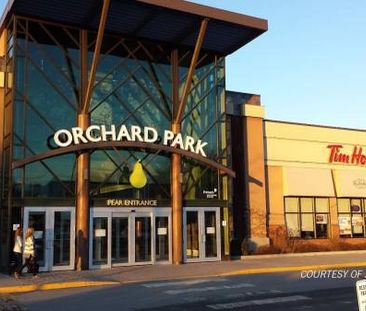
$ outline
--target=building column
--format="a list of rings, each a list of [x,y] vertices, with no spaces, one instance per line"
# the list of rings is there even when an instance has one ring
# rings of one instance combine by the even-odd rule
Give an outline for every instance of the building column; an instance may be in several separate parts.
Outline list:
[[[181,264],[183,261],[183,211],[181,173],[181,155],[172,152],[171,159],[171,194],[172,216],[172,262],[175,264]],[[173,114],[176,115],[179,105],[179,56],[177,50],[173,50],[171,54],[172,76],[172,88],[173,110]],[[181,124],[173,121],[171,127],[172,132],[176,134],[181,132]]]
[[[76,203],[76,268],[78,271],[88,269],[88,250],[89,242],[88,244],[89,228],[89,159],[90,157],[88,151],[82,152],[77,156],[77,180]],[[90,125],[90,121],[89,114],[78,114],[78,126],[84,130]]]
[[[181,171],[181,155],[173,153],[171,157],[171,180],[172,214],[172,228],[173,262],[175,264],[181,264],[183,261],[183,217],[182,194]],[[172,131],[176,134],[180,132],[180,124],[172,124]]]
[[[248,245],[250,250],[254,250],[259,247],[269,245],[269,240],[267,230],[267,213],[266,190],[265,158],[264,147],[264,132],[263,127],[264,109],[254,95],[252,104],[250,101],[242,106],[243,126],[245,141],[245,183],[247,186],[247,197],[246,201],[248,216],[247,224],[249,227],[249,241]]]

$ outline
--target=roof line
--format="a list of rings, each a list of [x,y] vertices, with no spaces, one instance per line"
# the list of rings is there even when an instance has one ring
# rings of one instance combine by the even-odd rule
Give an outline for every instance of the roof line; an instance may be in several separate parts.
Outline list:
[[[170,9],[210,18],[225,21],[231,23],[250,27],[263,30],[264,31],[268,31],[268,24],[267,20],[221,9],[194,3],[182,0],[137,0],[139,2],[162,7]]]

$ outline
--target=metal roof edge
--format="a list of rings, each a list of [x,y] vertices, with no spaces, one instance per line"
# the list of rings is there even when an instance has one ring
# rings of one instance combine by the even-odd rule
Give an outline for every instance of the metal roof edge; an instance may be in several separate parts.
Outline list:
[[[216,8],[199,4],[193,3],[188,1],[180,0],[136,0],[139,2],[156,6],[158,6],[173,10],[179,11],[191,14],[218,20],[252,28],[259,29],[264,32],[268,30],[268,21],[264,19],[238,13]]]

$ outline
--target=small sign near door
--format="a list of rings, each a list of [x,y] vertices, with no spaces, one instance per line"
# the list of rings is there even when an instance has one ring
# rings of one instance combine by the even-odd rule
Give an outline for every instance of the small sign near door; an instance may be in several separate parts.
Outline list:
[[[20,224],[13,224],[13,231],[16,231],[20,226]]]
[[[106,235],[106,230],[104,229],[95,229],[94,234],[95,237],[105,237]]]
[[[43,231],[34,231],[34,238],[37,239],[42,239],[43,237]]]
[[[206,229],[206,233],[209,234],[215,234],[215,227],[207,227]]]
[[[167,235],[167,228],[163,227],[164,228],[158,228],[158,233],[157,231],[158,235]]]

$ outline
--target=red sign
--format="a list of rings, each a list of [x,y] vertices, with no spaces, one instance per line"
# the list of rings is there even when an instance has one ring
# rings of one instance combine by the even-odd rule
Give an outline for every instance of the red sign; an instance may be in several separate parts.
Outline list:
[[[359,146],[354,146],[352,154],[343,152],[342,153],[343,145],[329,145],[326,147],[330,149],[329,162],[330,163],[340,163],[358,165],[366,165],[366,154],[363,154],[363,148]]]

